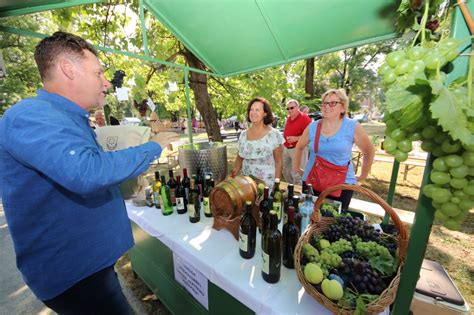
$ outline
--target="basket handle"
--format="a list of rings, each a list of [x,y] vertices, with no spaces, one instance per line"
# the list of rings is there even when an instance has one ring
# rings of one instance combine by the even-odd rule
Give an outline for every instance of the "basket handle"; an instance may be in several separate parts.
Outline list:
[[[397,213],[393,210],[391,206],[384,200],[374,192],[366,188],[359,185],[340,184],[328,188],[321,193],[318,198],[314,206],[312,215],[311,216],[311,222],[320,222],[319,210],[320,206],[324,202],[325,198],[335,191],[342,190],[349,190],[358,192],[362,193],[368,197],[373,201],[381,206],[389,215],[391,219],[394,223],[398,230],[399,234],[399,255],[400,261],[403,261],[406,253],[407,245],[407,233],[405,228]]]

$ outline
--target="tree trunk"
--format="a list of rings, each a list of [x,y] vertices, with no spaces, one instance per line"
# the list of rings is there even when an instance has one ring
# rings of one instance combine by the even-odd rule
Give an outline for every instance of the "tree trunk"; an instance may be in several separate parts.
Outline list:
[[[190,72],[189,79],[190,87],[193,91],[196,106],[204,120],[207,134],[215,141],[222,141],[222,137],[220,132],[220,128],[218,124],[217,115],[215,110],[213,107],[208,91],[208,80],[207,75],[191,71]],[[205,66],[191,51],[184,50],[183,54],[189,66],[201,70],[206,70]]]
[[[306,94],[305,98],[308,99],[313,99],[314,97],[314,73],[315,69],[314,68],[314,63],[315,59],[314,57],[312,58],[306,59],[306,63],[305,84],[305,90]]]

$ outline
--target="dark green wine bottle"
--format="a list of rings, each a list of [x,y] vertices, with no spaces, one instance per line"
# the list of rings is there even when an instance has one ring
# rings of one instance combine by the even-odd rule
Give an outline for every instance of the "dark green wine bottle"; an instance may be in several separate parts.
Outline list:
[[[239,248],[240,256],[246,259],[250,259],[254,256],[255,252],[256,244],[256,221],[252,213],[252,202],[246,201],[245,212],[242,217],[240,222],[239,239]]]
[[[203,194],[203,201],[204,215],[207,217],[212,217],[211,205],[209,197],[213,187],[211,183],[211,177],[210,175],[206,175],[205,186]]]
[[[194,176],[190,181],[190,187],[189,200],[188,207],[189,221],[192,223],[196,223],[200,221],[200,216],[201,204],[200,200],[199,189],[197,185],[196,184]]]
[[[287,223],[283,227],[283,265],[288,268],[294,269],[294,259],[293,257],[295,249],[299,239],[300,234],[299,230],[295,224],[294,219],[295,209],[292,205],[288,209],[288,219]]]
[[[277,227],[278,223],[278,217],[276,212],[273,210],[269,212],[270,224],[269,229],[266,230],[263,236],[262,245],[262,276],[265,281],[269,283],[275,283],[279,281],[281,272],[281,264],[282,254],[281,250],[282,240],[281,234]]]

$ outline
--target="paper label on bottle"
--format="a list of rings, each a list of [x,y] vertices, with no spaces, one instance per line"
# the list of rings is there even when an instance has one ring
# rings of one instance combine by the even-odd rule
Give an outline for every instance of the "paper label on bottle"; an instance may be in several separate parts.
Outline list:
[[[277,213],[278,219],[279,220],[281,220],[281,211],[282,205],[281,207],[281,202],[277,201],[279,202],[273,202],[273,210]]]
[[[270,264],[270,256],[262,250],[262,270],[265,274],[269,274]]]
[[[180,198],[176,198],[176,206],[178,210],[183,210],[185,208],[184,205],[184,198],[182,197],[178,197]]]
[[[210,197],[204,197],[203,200],[204,213],[209,214],[211,213],[209,198]]]
[[[240,231],[239,234],[239,247],[242,251],[247,252],[248,250],[248,235],[245,234]]]
[[[195,207],[191,202],[189,205],[188,203],[188,211],[189,217],[194,217],[196,216]]]
[[[190,189],[189,188],[185,188],[185,194],[186,200],[190,201],[189,200],[189,195]]]

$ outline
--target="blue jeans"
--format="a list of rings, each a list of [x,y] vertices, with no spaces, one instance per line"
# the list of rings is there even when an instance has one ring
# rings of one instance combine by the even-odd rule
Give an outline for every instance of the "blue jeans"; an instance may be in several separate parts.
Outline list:
[[[132,315],[133,312],[123,293],[118,280],[117,275],[114,270],[114,264],[97,272],[79,282],[59,295],[49,300],[43,301],[45,305],[60,314],[103,314]]]

